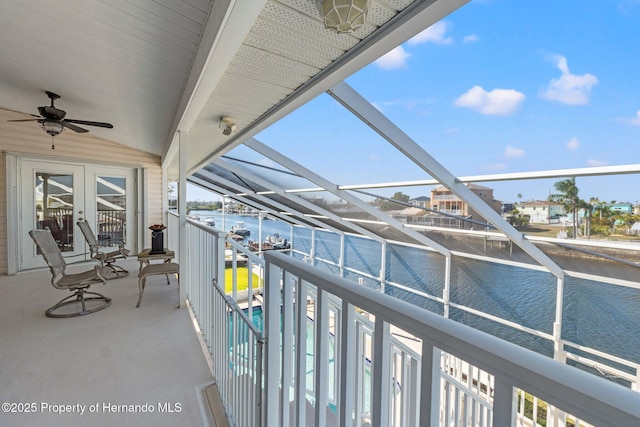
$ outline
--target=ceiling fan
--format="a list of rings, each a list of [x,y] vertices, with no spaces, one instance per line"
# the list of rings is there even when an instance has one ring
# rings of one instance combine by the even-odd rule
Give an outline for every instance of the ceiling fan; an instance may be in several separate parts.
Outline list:
[[[56,108],[53,102],[61,96],[49,91],[45,91],[51,101],[51,105],[38,107],[38,112],[40,113],[40,117],[33,115],[34,119],[9,120],[9,122],[16,122],[37,121],[45,132],[53,137],[57,136],[66,128],[70,129],[78,133],[85,133],[89,132],[88,130],[76,125],[77,124],[108,128],[113,128],[113,125],[109,123],[72,119],[66,119],[66,111]],[[52,142],[52,149],[55,148]]]

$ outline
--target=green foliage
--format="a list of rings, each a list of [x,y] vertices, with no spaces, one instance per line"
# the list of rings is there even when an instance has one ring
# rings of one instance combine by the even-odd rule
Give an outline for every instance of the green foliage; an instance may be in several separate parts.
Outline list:
[[[380,198],[376,198],[374,202],[375,206],[382,211],[396,210],[405,208],[406,206],[405,204],[409,201],[410,197],[409,195],[406,195],[401,192],[396,192],[391,199],[400,201],[404,203],[396,203],[391,200],[384,199]]]
[[[190,212],[192,210],[218,210],[222,208],[222,201],[187,201],[187,212]]]
[[[592,224],[591,229],[591,234],[593,235],[608,236],[611,234],[611,230],[608,224],[602,225],[596,224]]]

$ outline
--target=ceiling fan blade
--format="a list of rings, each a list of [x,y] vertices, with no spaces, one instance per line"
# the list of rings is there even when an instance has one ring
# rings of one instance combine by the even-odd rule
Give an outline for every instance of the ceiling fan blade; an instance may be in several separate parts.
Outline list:
[[[37,119],[35,118],[33,119],[25,119],[11,120],[7,120],[7,122],[20,122],[37,121],[41,119]]]
[[[85,133],[89,132],[88,130],[75,125],[70,123],[67,123],[69,122],[65,120],[60,122],[62,125],[63,126],[72,130],[78,133]]]
[[[109,123],[97,122],[81,120],[71,119],[66,119],[62,122],[68,122],[80,124],[106,128],[113,128],[113,125]]]

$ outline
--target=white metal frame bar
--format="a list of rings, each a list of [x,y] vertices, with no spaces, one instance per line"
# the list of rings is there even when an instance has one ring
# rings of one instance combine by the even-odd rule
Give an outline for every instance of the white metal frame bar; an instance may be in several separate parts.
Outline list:
[[[267,206],[260,203],[261,202],[283,209],[283,211],[291,211],[290,207],[279,203],[264,196],[254,193],[248,193],[253,195],[259,202],[247,199],[241,196],[229,194],[227,190],[211,182],[206,181],[206,186],[219,193],[228,197],[249,205],[257,206],[284,221],[290,223],[292,223],[309,229],[309,225],[299,220],[295,216],[285,215],[281,215],[280,213],[271,211]],[[330,230],[338,234],[343,232],[311,217],[304,217],[308,222],[312,223],[318,227]],[[241,188],[245,191],[249,190],[237,184],[220,177],[211,177],[222,184],[237,190]],[[198,178],[192,176],[191,180],[197,180]],[[212,173],[207,171],[206,173],[213,175]]]
[[[337,215],[310,202],[299,196],[287,193],[284,189],[265,179],[255,175],[245,168],[231,164],[230,162],[218,159],[214,163],[218,166],[247,178],[259,185],[270,188],[274,193],[304,207],[332,220],[343,223],[348,227],[355,232],[366,236],[381,243],[385,240],[382,237],[350,222],[344,222],[342,218]],[[298,215],[307,218],[309,217],[297,211],[293,211]],[[263,193],[254,193],[253,194],[257,196]],[[326,225],[320,228],[331,228]],[[292,210],[290,206],[288,210]],[[342,235],[345,233],[337,233]]]
[[[557,178],[599,176],[630,174],[640,174],[640,164],[631,164],[629,165],[605,166],[600,167],[578,168],[525,172],[499,174],[464,176],[456,177],[461,183],[481,182],[490,182]],[[342,185],[338,188],[345,190],[360,190],[380,188],[389,188],[438,185],[441,183],[436,179],[420,180],[377,183],[360,184],[348,185]],[[298,191],[308,191],[306,190],[295,190]]]
[[[406,227],[401,223],[390,216],[383,213],[376,208],[366,203],[362,200],[343,190],[339,190],[337,185],[332,183],[315,173],[262,143],[253,138],[244,143],[248,146],[268,158],[322,187],[327,191],[351,203],[366,212],[366,213],[383,221],[390,226],[403,233],[411,238],[424,244],[436,250],[444,256],[450,256],[451,252],[447,248],[419,233]]]
[[[560,279],[564,276],[562,269],[537,247],[526,240],[526,238],[485,203],[450,172],[430,155],[390,120],[345,82],[341,82],[328,91],[328,94],[382,137],[395,147],[418,166],[467,203],[526,252]]]

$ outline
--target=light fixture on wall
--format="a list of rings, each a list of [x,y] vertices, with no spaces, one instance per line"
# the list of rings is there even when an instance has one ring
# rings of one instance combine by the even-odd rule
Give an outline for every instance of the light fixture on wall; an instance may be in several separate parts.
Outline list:
[[[226,136],[230,136],[229,135],[237,130],[237,124],[232,122],[232,118],[224,116],[220,118],[220,126],[219,126],[222,130],[222,134]]]
[[[359,29],[366,21],[370,0],[318,0],[318,6],[324,21],[325,28],[330,29],[338,33],[351,33]]]

